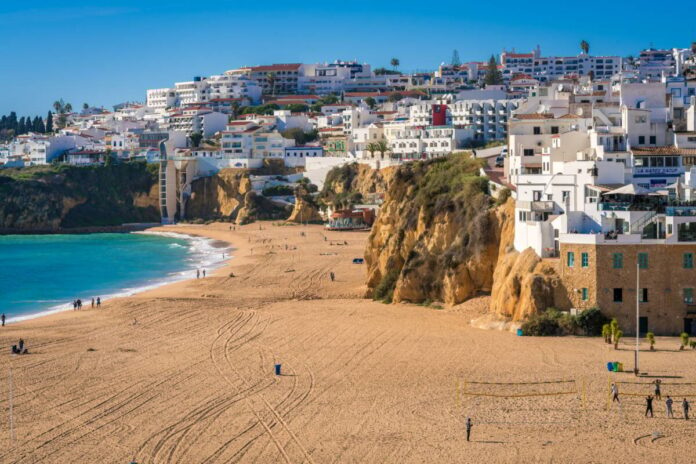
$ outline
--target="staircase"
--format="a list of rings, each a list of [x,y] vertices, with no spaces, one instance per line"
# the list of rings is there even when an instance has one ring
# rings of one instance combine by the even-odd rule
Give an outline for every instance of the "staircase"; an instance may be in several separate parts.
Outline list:
[[[657,215],[657,211],[651,211],[645,215],[637,221],[631,223],[630,228],[630,234],[641,234],[644,228],[649,224],[655,219]]]

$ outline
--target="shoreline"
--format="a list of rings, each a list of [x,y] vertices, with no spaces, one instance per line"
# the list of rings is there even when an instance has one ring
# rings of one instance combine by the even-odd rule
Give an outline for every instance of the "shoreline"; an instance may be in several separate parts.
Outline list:
[[[194,234],[172,229],[179,226],[165,226],[157,225],[144,228],[140,228],[127,231],[122,229],[121,233],[128,233],[161,236],[186,240],[191,248],[191,254],[195,254],[195,240],[201,240],[211,248],[220,249],[225,254],[224,258],[206,262],[198,261],[194,269],[182,269],[163,277],[144,282],[131,288],[119,289],[100,297],[102,306],[114,300],[136,296],[191,280],[196,280],[196,276],[186,276],[189,272],[193,273],[197,269],[206,269],[208,275],[213,275],[234,257],[233,253],[238,249],[229,240],[222,240],[218,237],[211,237],[198,233]],[[21,315],[14,317],[7,317],[6,325],[15,325],[27,321],[45,318],[70,311],[74,311],[69,302],[52,306],[34,313]],[[91,308],[89,300],[84,300],[83,309],[74,312],[81,312]],[[114,233],[107,231],[99,232],[85,232],[85,234],[108,233]],[[50,235],[48,234],[36,234],[40,235]]]

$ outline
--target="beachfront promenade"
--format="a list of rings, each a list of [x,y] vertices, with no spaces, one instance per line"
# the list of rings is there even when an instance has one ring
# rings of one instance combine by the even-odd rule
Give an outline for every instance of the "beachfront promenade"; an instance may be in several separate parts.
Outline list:
[[[31,355],[12,357],[7,351],[0,352],[1,388],[0,462],[227,463],[464,462],[670,462],[693,453],[696,422],[664,419],[662,403],[655,403],[656,419],[644,419],[642,397],[628,397],[607,411],[608,382],[634,380],[630,374],[606,372],[606,361],[620,361],[630,367],[633,354],[629,345],[616,352],[599,338],[533,338],[471,328],[467,321],[483,313],[485,298],[448,310],[409,305],[386,305],[364,299],[364,265],[352,264],[352,259],[363,255],[366,233],[329,233],[318,226],[278,226],[262,222],[229,231],[229,225],[185,226],[169,229],[229,241],[236,247],[231,264],[208,277],[176,284],[136,296],[106,302],[100,310],[72,311],[5,327],[0,332],[0,347],[23,337],[31,346]],[[641,369],[654,375],[677,376],[685,382],[696,380],[696,351],[678,351],[677,339],[658,339],[658,351],[641,354]],[[15,442],[8,432],[7,372],[12,368]],[[472,442],[465,443],[465,417],[473,418]],[[556,384],[511,385],[510,382],[564,381]],[[657,440],[644,439],[657,429],[665,436]],[[273,375],[274,363],[282,363],[283,376]]]

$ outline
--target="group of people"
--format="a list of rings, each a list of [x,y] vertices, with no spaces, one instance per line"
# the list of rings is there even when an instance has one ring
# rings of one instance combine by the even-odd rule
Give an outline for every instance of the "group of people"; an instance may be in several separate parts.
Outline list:
[[[646,410],[645,411],[645,417],[648,417],[648,413],[652,417],[654,417],[653,410],[653,400],[662,400],[661,391],[661,381],[657,379],[653,382],[654,386],[654,395],[648,395],[645,399]],[[666,414],[667,418],[674,418],[673,408],[674,400],[668,395],[665,400]],[[690,404],[686,398],[683,398],[682,405],[683,418],[688,421],[689,419]],[[618,386],[614,383],[611,384],[612,402],[620,403]]]
[[[13,345],[11,348],[12,352],[12,354],[28,354],[28,350],[29,349],[25,348],[25,344],[24,339],[20,338],[17,345]]]
[[[72,304],[73,306],[73,310],[78,310],[82,309],[83,304],[82,300],[78,298],[78,299],[74,300]],[[98,309],[101,305],[101,297],[91,298],[91,307],[93,308],[97,307]]]
[[[196,277],[197,279],[201,278],[201,274],[204,279],[206,276],[206,270],[204,269],[197,269],[196,272]]]

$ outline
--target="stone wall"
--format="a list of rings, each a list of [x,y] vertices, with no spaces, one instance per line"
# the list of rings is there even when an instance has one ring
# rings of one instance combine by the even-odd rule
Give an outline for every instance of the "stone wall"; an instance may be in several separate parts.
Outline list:
[[[685,303],[683,297],[685,288],[692,288],[696,293],[696,268],[685,269],[683,265],[684,253],[692,253],[696,261],[696,244],[672,245],[595,245],[561,244],[560,276],[568,292],[571,307],[586,309],[597,305],[608,317],[616,317],[625,334],[635,334],[636,280],[636,265],[639,253],[648,253],[648,268],[640,270],[640,288],[648,288],[648,301],[640,303],[640,317],[648,317],[648,330],[657,334],[676,335],[684,331],[685,325],[684,319],[696,318],[696,307]],[[615,269],[613,263],[615,253],[621,253],[623,257],[623,268]],[[614,288],[622,288],[622,302],[614,302]],[[568,252],[575,252],[575,263],[572,268],[568,266],[567,256]],[[582,267],[582,252],[588,253],[589,262],[587,267]],[[588,300],[582,300],[582,288],[587,288]],[[696,330],[696,319],[691,326]]]

